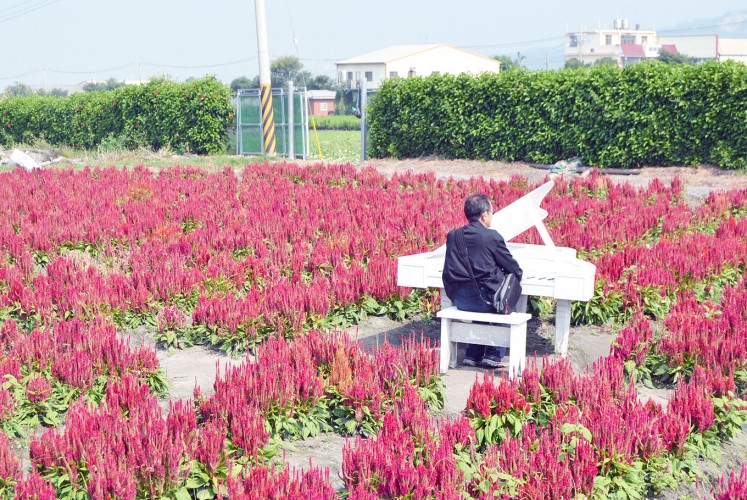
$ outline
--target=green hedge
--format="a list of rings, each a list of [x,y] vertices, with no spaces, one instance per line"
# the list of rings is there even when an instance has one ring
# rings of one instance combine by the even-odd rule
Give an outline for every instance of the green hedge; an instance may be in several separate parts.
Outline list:
[[[691,65],[667,65],[652,61],[621,69],[610,66],[554,71],[514,71],[476,76],[437,75],[386,81],[370,104],[370,155],[377,157],[414,157],[436,155],[452,158],[487,159],[547,163],[578,156],[591,165],[613,167],[712,163],[729,168],[747,168],[747,65],[732,62]]]
[[[0,145],[7,147],[20,143],[31,143],[37,139],[42,139],[53,145],[65,145],[74,147],[91,148],[106,140],[114,139],[126,147],[146,146],[155,149],[168,146],[185,152],[216,154],[225,152],[227,138],[225,131],[233,117],[233,107],[230,103],[231,89],[211,77],[203,79],[185,83],[155,80],[143,85],[130,85],[114,90],[73,94],[68,97],[46,97],[34,96],[11,98],[0,101]]]
[[[315,116],[314,119],[316,128],[320,130],[360,130],[360,119],[351,115],[331,115],[327,116]]]

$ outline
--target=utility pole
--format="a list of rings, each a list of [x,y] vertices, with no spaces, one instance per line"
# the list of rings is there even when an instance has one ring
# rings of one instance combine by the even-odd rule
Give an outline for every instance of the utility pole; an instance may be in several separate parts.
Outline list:
[[[272,102],[271,79],[266,24],[265,5],[264,0],[255,0],[258,49],[260,94],[261,110],[261,118],[263,138],[263,148],[265,153],[269,155],[274,155],[276,144],[273,106]]]

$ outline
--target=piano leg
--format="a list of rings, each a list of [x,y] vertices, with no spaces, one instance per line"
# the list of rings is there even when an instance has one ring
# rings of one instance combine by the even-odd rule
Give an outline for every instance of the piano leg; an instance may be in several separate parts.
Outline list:
[[[567,354],[571,315],[571,301],[558,299],[556,307],[556,320],[555,353],[565,357]]]

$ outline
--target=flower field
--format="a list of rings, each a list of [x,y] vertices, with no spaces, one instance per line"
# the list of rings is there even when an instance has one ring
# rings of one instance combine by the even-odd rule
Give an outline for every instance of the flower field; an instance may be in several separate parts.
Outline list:
[[[389,179],[372,170],[343,165],[265,164],[213,173],[179,165],[154,173],[145,168],[23,171],[0,173],[0,496],[24,498],[353,498],[636,498],[697,478],[697,458],[712,456],[721,444],[741,432],[747,416],[747,328],[747,190],[716,193],[695,209],[685,204],[681,184],[654,182],[644,189],[612,184],[597,173],[583,179],[559,180],[543,203],[550,215],[545,222],[556,244],[571,247],[598,266],[595,296],[589,303],[573,304],[574,323],[615,323],[620,330],[609,356],[577,375],[567,359],[530,365],[518,382],[489,377],[476,380],[463,413],[450,419],[437,416],[445,401],[436,347],[414,336],[397,348],[386,343],[368,351],[338,331],[372,314],[403,319],[416,312],[431,315],[440,307],[438,292],[396,288],[396,257],[440,247],[448,230],[463,223],[462,200],[472,192],[486,192],[502,207],[534,188],[521,176],[507,181],[436,179],[434,174],[395,174]],[[143,326],[166,348],[205,344],[248,357],[238,366],[221,368],[213,388],[196,388],[192,399],[173,402],[165,413],[158,400],[169,392],[153,348],[131,346],[126,333]],[[298,471],[283,464],[280,441],[304,439],[326,431],[349,436],[341,455],[344,491],[336,491],[329,470],[313,467]],[[719,499],[747,493],[747,471],[744,467],[719,480],[710,494]],[[673,393],[666,407],[637,397],[636,384],[669,387]],[[530,232],[519,237],[521,242],[540,243],[539,235]],[[546,299],[532,301],[535,312],[548,309]]]

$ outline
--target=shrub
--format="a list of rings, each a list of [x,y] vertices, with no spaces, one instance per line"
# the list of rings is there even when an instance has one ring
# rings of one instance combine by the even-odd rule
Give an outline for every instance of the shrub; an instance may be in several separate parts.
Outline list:
[[[145,146],[155,149],[170,147],[188,152],[213,154],[225,151],[227,137],[225,131],[232,117],[232,107],[229,101],[230,89],[212,77],[185,83],[154,80],[146,84],[125,86],[109,91],[80,93],[65,97],[23,96],[0,101],[0,145],[8,147],[20,143],[28,143],[41,139],[52,145],[66,145],[83,148],[91,148],[115,138],[127,147],[134,148]]]
[[[316,128],[320,130],[360,130],[360,119],[350,115],[332,115],[328,116],[324,116],[314,117]]]
[[[478,75],[436,75],[386,81],[369,107],[371,156],[412,157],[438,155],[448,158],[491,159],[546,163],[577,156],[596,166],[629,168],[646,165],[694,164],[711,161],[729,169],[745,167],[747,154],[747,135],[744,131],[743,118],[747,110],[747,67],[737,63],[708,63],[696,66],[654,63],[634,65],[623,69],[608,65],[568,70],[533,72],[526,70]]]

